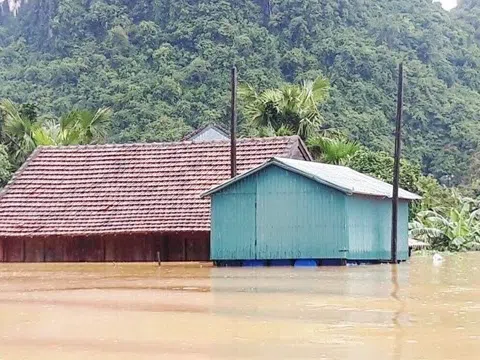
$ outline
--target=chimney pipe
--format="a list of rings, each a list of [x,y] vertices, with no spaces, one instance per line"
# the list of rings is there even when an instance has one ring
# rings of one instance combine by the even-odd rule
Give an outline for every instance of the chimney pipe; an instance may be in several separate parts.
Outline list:
[[[236,137],[237,115],[237,69],[234,65],[231,70],[231,115],[230,134],[231,146],[230,150],[231,168],[231,178],[235,177],[237,174],[236,144]]]

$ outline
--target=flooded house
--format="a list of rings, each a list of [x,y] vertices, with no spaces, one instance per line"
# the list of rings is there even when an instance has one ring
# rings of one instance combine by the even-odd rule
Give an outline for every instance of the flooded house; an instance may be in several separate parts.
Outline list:
[[[200,194],[217,184],[230,178],[230,142],[226,140],[202,141],[168,143],[42,147],[36,150],[0,194],[0,262],[155,261],[158,253],[162,261],[202,261],[210,259],[210,198],[200,198]],[[237,173],[241,174],[274,156],[312,160],[299,136],[286,137],[243,139],[237,140]]]
[[[272,159],[215,187],[202,195],[211,198],[212,214],[211,227],[211,257],[218,265],[261,260],[260,264],[273,263],[292,264],[296,261],[309,261],[315,264],[354,261],[385,261],[391,259],[391,249],[392,185],[345,167],[278,157]],[[408,212],[409,202],[421,198],[415,194],[399,189],[398,245],[397,252],[399,260],[406,260],[408,256]]]

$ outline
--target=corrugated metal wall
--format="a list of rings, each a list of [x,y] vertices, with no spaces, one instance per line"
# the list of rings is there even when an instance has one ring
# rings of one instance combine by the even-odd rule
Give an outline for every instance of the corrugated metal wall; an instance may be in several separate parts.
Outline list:
[[[392,205],[391,200],[355,195],[346,197],[347,201],[346,205],[348,222],[349,244],[348,259],[357,260],[387,260],[391,258],[391,223]],[[402,200],[399,205],[398,236],[397,253],[399,261],[408,259],[408,203]]]
[[[398,230],[397,234],[398,242],[397,250],[398,254],[398,260],[406,260],[409,258],[408,251],[408,232],[409,210],[409,201],[399,201],[398,218]]]
[[[304,177],[275,166],[270,166],[257,175],[257,212],[256,216],[257,242],[257,259],[300,259],[323,258],[340,258],[344,254],[340,251],[346,247],[346,231],[344,211],[345,203],[343,194],[335,190],[317,183]]]
[[[256,176],[252,176],[236,183],[222,191],[214,195],[212,199],[211,224],[211,260],[224,260],[255,259],[255,235],[256,229],[255,225],[256,221],[255,212],[256,204]]]
[[[340,192],[314,182],[304,177],[274,166],[272,166],[239,182],[214,195],[212,201],[212,213],[211,256],[212,260],[282,259],[323,258],[342,258],[347,244],[347,237],[344,196]]]
[[[391,220],[391,200],[356,195],[348,196],[338,191],[276,166],[269,166],[263,170],[236,183],[213,195],[212,208],[211,260],[321,259],[390,260]],[[408,259],[408,203],[402,200],[399,207],[398,250],[398,260]]]

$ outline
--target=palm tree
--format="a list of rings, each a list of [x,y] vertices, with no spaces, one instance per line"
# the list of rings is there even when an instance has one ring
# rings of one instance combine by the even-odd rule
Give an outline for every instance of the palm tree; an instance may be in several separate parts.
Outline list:
[[[46,146],[57,145],[61,145],[64,143],[60,139],[60,126],[54,120],[50,119],[44,122],[43,122],[42,126],[38,126],[33,133],[32,136],[36,146]]]
[[[240,86],[240,96],[245,103],[244,113],[250,125],[257,128],[272,126],[276,130],[283,126],[290,128],[304,139],[308,138],[310,135],[319,129],[323,119],[318,109],[318,105],[327,99],[329,87],[329,81],[322,77],[318,77],[313,81],[305,81],[300,85],[289,84],[277,89],[268,89],[258,94],[251,85],[245,84]]]
[[[78,140],[83,144],[88,144],[102,142],[106,141],[108,127],[113,113],[111,109],[107,107],[99,109],[95,112],[87,110],[80,110],[74,111],[76,120],[75,125],[68,128],[75,129],[78,134]]]
[[[61,117],[59,123],[48,123],[45,127],[45,134],[51,139],[46,139],[56,145],[71,145],[96,143],[105,141],[107,133],[108,125],[112,116],[112,112],[110,108],[101,108],[94,112],[87,110],[74,110],[67,114]]]
[[[314,158],[323,162],[336,165],[341,164],[351,156],[361,149],[360,145],[354,142],[340,138],[330,138],[322,136],[315,136],[307,139],[307,145]]]
[[[36,119],[36,116],[28,116],[28,114],[23,114],[19,107],[7,99],[0,101],[0,111],[3,116],[3,134],[6,139],[6,143],[10,149],[14,149],[12,152],[15,163],[21,164],[32,151],[39,145],[72,145],[96,143],[105,141],[107,133],[108,125],[112,116],[112,112],[110,108],[101,108],[94,112],[86,110],[74,110],[61,117],[59,120],[51,119],[40,121]]]
[[[2,133],[5,139],[5,142],[9,148],[13,149],[13,160],[16,162],[22,163],[31,152],[35,149],[36,145],[33,135],[37,127],[34,119],[21,113],[20,109],[13,102],[8,99],[4,99],[0,101],[0,109],[3,119],[3,129]]]

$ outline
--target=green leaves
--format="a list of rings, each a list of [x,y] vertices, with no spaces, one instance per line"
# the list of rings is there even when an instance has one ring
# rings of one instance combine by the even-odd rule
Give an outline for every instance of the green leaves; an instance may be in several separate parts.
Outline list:
[[[77,120],[75,124],[72,128],[78,132],[78,140],[83,143],[104,142],[106,139],[110,123],[113,113],[110,108],[104,107],[106,108],[101,108],[94,112],[87,110],[79,110],[75,112]]]
[[[250,125],[254,127],[271,127],[276,130],[282,127],[287,127],[292,129],[300,136],[305,139],[317,132],[322,124],[323,118],[317,107],[327,99],[329,87],[329,81],[322,77],[318,77],[313,81],[305,81],[300,85],[288,84],[276,89],[268,89],[259,93],[249,84],[242,84],[239,91],[240,97],[245,104],[243,113]]]
[[[59,119],[38,119],[30,106],[18,106],[8,99],[2,99],[0,103],[0,112],[3,120],[2,135],[3,146],[0,142],[0,187],[8,178],[11,170],[20,166],[37,146],[62,145],[70,145],[100,143],[105,142],[113,111],[109,108],[101,108],[94,112],[87,110],[74,110],[66,114]]]
[[[297,0],[260,1],[247,0],[155,1],[98,0],[92,1],[64,0],[60,2],[31,1],[23,4],[16,18],[3,18],[8,12],[0,16],[0,98],[7,97],[19,103],[35,103],[42,114],[57,118],[75,108],[95,109],[105,106],[114,109],[111,128],[107,134],[108,140],[117,142],[168,139],[180,133],[177,128],[195,128],[204,124],[227,122],[229,102],[229,69],[233,63],[238,65],[240,82],[251,84],[253,99],[244,98],[245,104],[255,102],[266,89],[285,89],[276,95],[267,92],[254,108],[245,107],[239,122],[253,119],[256,127],[250,133],[266,132],[276,134],[283,125],[308,139],[318,127],[339,129],[350,139],[376,151],[392,151],[397,62],[405,59],[406,79],[403,155],[420,164],[424,172],[439,178],[454,175],[452,184],[468,184],[478,178],[476,162],[480,152],[480,40],[478,0],[464,0],[455,11],[447,12],[431,1],[419,0],[372,1],[334,0],[317,1]],[[159,119],[171,125],[162,132],[158,125]],[[305,90],[304,95],[287,86],[287,82]],[[328,88],[325,78],[317,78],[322,73],[331,81]],[[317,81],[302,83],[305,78]]]
[[[329,80],[323,77],[319,76],[313,81],[304,81],[302,90],[306,93],[304,96],[307,102],[309,102],[310,106],[315,107],[319,104],[327,100],[329,94],[330,84]]]
[[[10,180],[13,167],[10,162],[6,147],[5,146],[0,144],[0,188],[2,187]]]
[[[307,145],[310,151],[316,160],[320,160],[321,162],[338,165],[347,163],[348,159],[361,149],[360,145],[343,138],[330,138],[318,135],[307,139]]]
[[[480,249],[480,220],[479,216],[480,210],[480,201],[461,196],[458,192],[453,189],[450,192],[451,199],[450,203],[454,205],[441,204],[431,209],[422,211],[417,214],[416,219],[409,224],[410,236],[416,239],[428,242],[434,250],[460,251]]]
[[[358,171],[375,177],[388,183],[393,182],[393,169],[394,161],[393,157],[384,152],[376,152],[365,149],[361,149],[353,154],[346,163],[346,165]],[[400,165],[400,187],[413,192],[417,192],[417,182],[421,176],[420,167],[402,158]]]
[[[112,114],[111,108],[102,108],[94,112],[87,110],[74,110],[61,117],[59,121],[51,120],[46,121],[41,124],[36,124],[35,128],[32,134],[34,141],[36,145],[72,145],[83,144],[100,143],[105,141]]]
[[[21,164],[31,152],[35,149],[36,145],[33,136],[36,127],[32,119],[27,116],[22,116],[18,107],[13,102],[8,99],[0,100],[0,113],[3,119],[3,129],[4,139],[7,146],[13,149],[13,159],[15,163]]]

